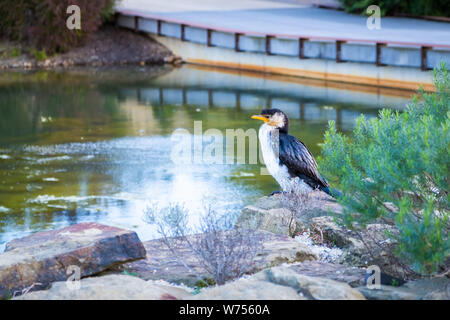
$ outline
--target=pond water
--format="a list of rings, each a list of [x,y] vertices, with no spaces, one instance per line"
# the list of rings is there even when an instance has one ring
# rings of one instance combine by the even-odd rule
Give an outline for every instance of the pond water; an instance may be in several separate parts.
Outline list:
[[[261,174],[263,166],[260,162],[256,163],[211,164],[200,161],[189,163],[173,162],[172,152],[175,142],[171,135],[177,128],[184,128],[193,134],[194,121],[201,121],[201,130],[216,129],[225,136],[227,129],[257,130],[260,123],[249,118],[265,107],[277,107],[286,111],[291,120],[291,133],[301,139],[317,157],[321,151],[319,145],[329,120],[334,120],[342,132],[349,132],[361,113],[368,117],[376,116],[380,107],[402,108],[410,96],[411,92],[397,92],[366,87],[356,88],[341,84],[312,80],[271,76],[262,77],[255,74],[185,66],[179,69],[155,68],[75,69],[68,71],[0,72],[0,253],[7,241],[38,231],[54,229],[75,223],[92,221],[135,230],[143,241],[157,237],[155,229],[144,221],[145,207],[155,202],[162,206],[172,203],[183,203],[195,217],[209,203],[218,211],[237,211],[257,198],[278,189],[276,182],[269,176]]]

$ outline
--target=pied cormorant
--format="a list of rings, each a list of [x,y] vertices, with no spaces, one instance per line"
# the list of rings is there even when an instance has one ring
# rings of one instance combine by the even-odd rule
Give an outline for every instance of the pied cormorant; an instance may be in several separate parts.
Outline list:
[[[265,121],[260,128],[258,136],[264,161],[268,171],[276,180],[284,192],[298,191],[296,192],[306,193],[316,189],[322,190],[331,196],[330,186],[327,181],[319,174],[316,161],[305,145],[299,140],[293,136],[288,134],[289,126],[289,120],[287,116],[283,111],[274,108],[262,110],[261,114],[252,116],[252,119]]]

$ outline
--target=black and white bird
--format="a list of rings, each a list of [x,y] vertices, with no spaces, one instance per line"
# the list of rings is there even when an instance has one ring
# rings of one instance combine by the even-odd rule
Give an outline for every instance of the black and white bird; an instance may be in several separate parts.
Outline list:
[[[254,119],[265,121],[260,128],[258,136],[264,161],[268,171],[278,183],[284,192],[290,192],[294,191],[302,193],[307,193],[313,190],[317,189],[321,190],[330,195],[334,196],[335,192],[331,190],[330,185],[319,173],[315,159],[305,145],[299,140],[293,136],[288,134],[289,126],[289,120],[286,114],[282,111],[278,109],[265,109],[258,115],[251,116]]]

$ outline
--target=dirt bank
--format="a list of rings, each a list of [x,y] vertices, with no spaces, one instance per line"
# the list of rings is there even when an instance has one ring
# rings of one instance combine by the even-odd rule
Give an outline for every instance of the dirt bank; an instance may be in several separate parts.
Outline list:
[[[147,35],[141,34],[107,25],[102,27],[84,46],[75,48],[69,52],[49,57],[48,58],[44,52],[40,52],[20,44],[3,40],[0,43],[0,69],[23,68],[45,68],[78,66],[93,66],[110,65],[133,64],[147,65],[170,63],[180,63],[181,59],[173,55],[171,51]]]

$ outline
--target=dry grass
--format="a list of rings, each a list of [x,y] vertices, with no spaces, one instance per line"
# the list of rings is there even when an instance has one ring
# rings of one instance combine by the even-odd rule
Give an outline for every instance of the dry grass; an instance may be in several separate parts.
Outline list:
[[[161,239],[173,254],[176,259],[198,278],[202,282],[208,285],[203,278],[196,273],[181,257],[178,253],[181,248],[189,247],[193,252],[201,267],[213,278],[215,283],[220,285],[231,279],[240,277],[252,268],[255,258],[263,248],[262,242],[264,238],[255,230],[239,228],[234,228],[233,214],[220,215],[210,208],[206,208],[198,226],[194,229],[188,225],[189,211],[181,205],[176,204],[163,208],[154,205],[146,209],[146,217],[148,222],[156,226]]]

